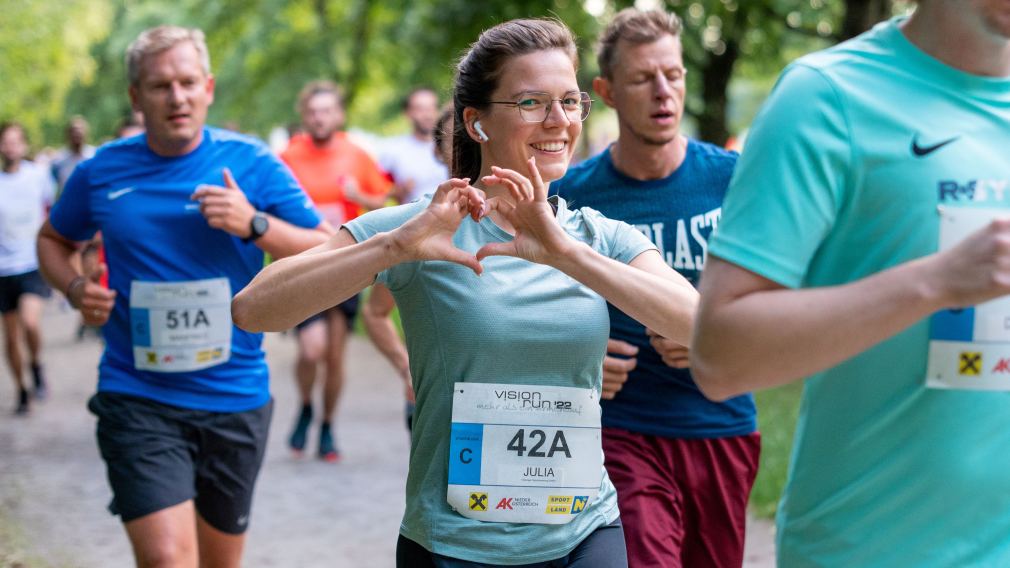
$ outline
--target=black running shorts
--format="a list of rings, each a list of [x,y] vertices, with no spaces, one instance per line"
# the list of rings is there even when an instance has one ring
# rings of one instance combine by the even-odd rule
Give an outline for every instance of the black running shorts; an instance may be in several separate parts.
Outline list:
[[[355,319],[359,311],[359,295],[355,295],[339,304],[322,312],[313,315],[296,325],[296,331],[299,332],[315,322],[323,319],[331,311],[335,310],[344,314],[348,330],[353,330]]]
[[[125,523],[192,499],[197,511],[212,527],[229,534],[242,534],[248,525],[254,486],[264,456],[273,402],[247,412],[225,413],[194,410],[167,405],[144,398],[109,392],[99,392],[90,399],[88,409],[98,417],[97,436],[99,448],[107,467],[107,475],[114,495],[108,509]]]
[[[25,273],[0,277],[0,313],[7,313],[17,309],[20,298],[23,294],[32,294],[46,299],[51,295],[51,291],[37,270]]]

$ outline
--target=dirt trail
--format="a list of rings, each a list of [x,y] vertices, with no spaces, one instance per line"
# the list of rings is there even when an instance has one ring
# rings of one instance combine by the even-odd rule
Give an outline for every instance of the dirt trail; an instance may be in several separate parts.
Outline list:
[[[271,365],[276,406],[267,455],[257,489],[244,565],[251,567],[393,567],[394,549],[402,508],[409,442],[403,421],[402,391],[393,371],[366,339],[353,338],[349,347],[348,381],[339,412],[337,435],[344,457],[340,464],[327,464],[311,458],[293,460],[284,443],[298,404],[291,374],[295,353],[293,337],[269,333],[265,343]],[[5,365],[0,372],[0,567],[17,565],[113,568],[133,566],[128,543],[119,521],[105,511],[111,495],[94,440],[94,420],[84,407],[95,386],[95,370],[102,345],[95,339],[75,340],[76,315],[61,309],[56,300],[48,305],[44,316],[45,362],[51,388],[50,399],[36,406],[29,418],[12,417],[11,379]],[[749,527],[746,567],[757,568],[774,566],[771,523],[759,521]],[[309,447],[314,449],[316,430],[310,434]]]

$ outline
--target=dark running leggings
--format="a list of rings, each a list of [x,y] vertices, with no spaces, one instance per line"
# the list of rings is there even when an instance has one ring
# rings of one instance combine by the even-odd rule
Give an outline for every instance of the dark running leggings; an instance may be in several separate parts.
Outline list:
[[[567,555],[553,560],[510,567],[511,568],[628,568],[623,529],[619,518],[611,524],[598,528],[579,544]],[[397,568],[490,568],[498,565],[480,563],[444,556],[430,552],[414,541],[400,535],[397,543],[396,558]]]

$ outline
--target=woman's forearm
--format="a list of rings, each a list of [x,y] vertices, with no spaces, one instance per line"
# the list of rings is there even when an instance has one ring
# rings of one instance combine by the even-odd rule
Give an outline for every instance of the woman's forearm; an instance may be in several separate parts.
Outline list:
[[[696,307],[698,303],[698,294],[688,281],[667,266],[655,250],[646,251],[627,264],[606,257],[596,252],[589,246],[580,243],[574,247],[570,254],[562,255],[553,266],[594,290],[619,309],[646,326],[663,336],[685,345],[690,341]]]
[[[341,302],[359,292],[371,283],[379,272],[403,261],[388,233],[380,233],[361,243],[355,243],[354,238],[346,231],[341,231],[326,243],[303,253],[276,261],[262,270],[245,288],[236,295],[232,303],[232,313],[235,324],[245,330],[255,332],[285,330],[309,317]]]

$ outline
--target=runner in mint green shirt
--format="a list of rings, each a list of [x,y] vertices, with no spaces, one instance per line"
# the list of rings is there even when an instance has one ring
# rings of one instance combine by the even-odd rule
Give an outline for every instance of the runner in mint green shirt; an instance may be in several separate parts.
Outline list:
[[[692,347],[695,378],[706,394],[716,399],[813,375],[806,382],[787,486],[778,511],[778,557],[780,566],[941,566],[1010,566],[1010,375],[999,371],[1002,359],[1010,359],[1009,310],[999,302],[977,305],[1010,293],[1010,18],[1004,2],[926,0],[910,18],[889,20],[852,41],[798,60],[786,70],[755,123],[728,194],[702,282],[698,327]]]

